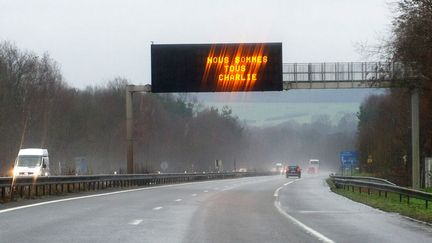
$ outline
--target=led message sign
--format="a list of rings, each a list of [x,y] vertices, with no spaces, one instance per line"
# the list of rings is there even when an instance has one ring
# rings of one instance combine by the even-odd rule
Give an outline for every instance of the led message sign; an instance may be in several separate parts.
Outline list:
[[[243,43],[241,44],[191,44],[169,45],[151,45],[152,92],[156,93],[173,92],[220,92],[243,91],[282,91],[282,43]]]

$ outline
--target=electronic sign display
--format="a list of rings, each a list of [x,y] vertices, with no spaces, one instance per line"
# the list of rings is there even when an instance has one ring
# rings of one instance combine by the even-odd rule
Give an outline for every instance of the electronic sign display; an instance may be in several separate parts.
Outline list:
[[[282,84],[282,43],[231,43],[229,44],[157,44],[151,45],[151,50],[152,92],[157,93],[180,92],[229,92],[252,91],[281,91],[283,87]]]

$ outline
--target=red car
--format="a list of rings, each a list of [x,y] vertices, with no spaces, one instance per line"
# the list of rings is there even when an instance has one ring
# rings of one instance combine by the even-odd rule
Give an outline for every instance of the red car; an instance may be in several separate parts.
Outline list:
[[[288,166],[286,170],[286,178],[289,178],[289,176],[298,176],[296,177],[301,178],[301,169],[299,165],[291,165],[293,166]]]

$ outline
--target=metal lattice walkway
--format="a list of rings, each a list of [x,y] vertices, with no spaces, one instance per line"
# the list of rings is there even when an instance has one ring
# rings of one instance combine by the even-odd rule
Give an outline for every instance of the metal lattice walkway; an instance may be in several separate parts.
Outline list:
[[[284,63],[283,68],[284,90],[295,89],[326,89],[349,88],[389,88],[395,80],[408,79],[414,79],[416,78],[413,72],[405,67],[400,63],[372,62],[339,62],[335,63]]]

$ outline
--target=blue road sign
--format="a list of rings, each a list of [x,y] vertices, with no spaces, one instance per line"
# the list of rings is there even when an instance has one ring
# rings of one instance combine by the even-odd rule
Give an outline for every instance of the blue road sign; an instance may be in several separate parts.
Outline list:
[[[358,164],[358,155],[357,151],[344,151],[340,153],[340,158],[341,166],[344,167],[356,167]]]

